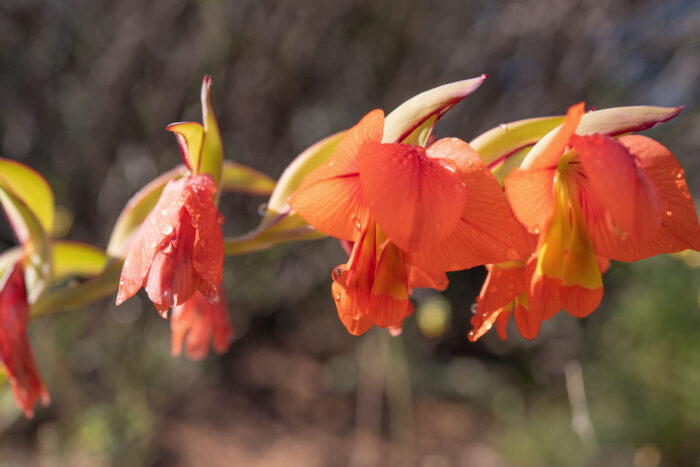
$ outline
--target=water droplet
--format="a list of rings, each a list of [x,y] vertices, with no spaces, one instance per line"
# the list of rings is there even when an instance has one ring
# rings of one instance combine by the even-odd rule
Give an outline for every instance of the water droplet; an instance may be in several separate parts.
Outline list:
[[[337,301],[340,301],[341,297],[341,295],[339,292],[334,295],[334,299]]]
[[[470,330],[468,334],[468,337],[470,341],[474,342],[476,339],[476,333],[474,330]]]
[[[120,288],[121,287],[124,285],[124,281],[120,281],[119,284]]]
[[[161,215],[163,216],[167,216],[168,214],[168,213],[167,209],[163,209],[162,211],[161,209]]]
[[[340,266],[337,266],[332,272],[332,277],[333,281],[335,281],[339,280],[342,274],[343,270],[344,269]]]
[[[486,312],[482,312],[481,315],[482,318],[486,318],[488,317],[488,313]]]
[[[517,260],[519,255],[518,256],[518,252],[513,248],[508,248],[506,252],[506,255],[509,260]]]
[[[670,210],[666,210],[665,212],[666,216],[670,216],[669,217],[673,215],[673,212]]]
[[[675,177],[678,179],[682,179],[684,176],[683,170],[680,170],[676,172]]]
[[[152,242],[151,244],[151,248],[155,249],[156,247],[157,249],[158,243],[156,242]]]
[[[221,299],[220,295],[215,295],[217,296],[212,297],[209,299],[210,303],[215,304],[219,303],[221,300]]]
[[[262,203],[258,206],[257,211],[258,215],[263,216],[265,216],[267,212],[268,206],[266,203]]]
[[[358,219],[355,223],[355,228],[359,231],[363,230],[362,229],[362,225]]]
[[[507,125],[504,123],[500,123],[499,126],[500,129],[503,130],[507,130]]]
[[[477,314],[478,310],[478,302],[477,304],[476,302],[471,305],[470,309],[472,313],[473,314]]]
[[[535,227],[531,229],[529,229],[530,234],[531,233],[536,234],[536,235],[540,233],[540,231],[539,227]]]
[[[170,235],[174,230],[173,226],[169,225],[167,225],[163,227],[162,232],[163,235]]]

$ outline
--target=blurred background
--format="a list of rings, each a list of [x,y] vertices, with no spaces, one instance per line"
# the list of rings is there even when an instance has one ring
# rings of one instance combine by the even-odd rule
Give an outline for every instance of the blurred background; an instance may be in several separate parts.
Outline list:
[[[546,323],[535,341],[526,341],[511,327],[507,343],[491,332],[475,345],[466,340],[470,310],[486,272],[481,268],[450,274],[451,285],[443,296],[423,289],[414,294],[417,312],[398,339],[376,329],[360,339],[347,334],[338,319],[330,293],[330,270],[347,258],[334,240],[279,246],[265,252],[226,259],[225,280],[236,337],[227,354],[195,363],[170,357],[169,326],[141,296],[115,309],[111,298],[80,311],[42,318],[31,325],[32,344],[53,402],[29,420],[20,416],[6,387],[0,395],[0,465],[141,466],[233,465],[240,466],[639,466],[700,466],[700,273],[681,258],[658,257],[632,264],[615,263],[604,277],[606,292],[602,305],[589,319],[577,320],[562,313]],[[669,147],[684,165],[693,197],[700,197],[700,6],[696,0],[442,0],[438,2],[365,0],[231,1],[152,0],[0,0],[0,155],[28,163],[47,177],[73,225],[67,237],[105,246],[112,226],[125,201],[146,182],[180,162],[180,151],[165,126],[174,121],[200,119],[199,90],[204,73],[214,77],[213,103],[222,129],[226,156],[276,177],[300,151],[324,136],[350,126],[373,107],[389,110],[420,91],[487,72],[485,85],[452,110],[438,125],[437,135],[469,139],[504,121],[560,113],[581,100],[598,109],[623,105],[687,106],[678,118],[646,133]],[[229,194],[221,201],[228,235],[246,232],[259,222],[258,206],[266,200]],[[2,249],[14,244],[10,230],[2,226]]]

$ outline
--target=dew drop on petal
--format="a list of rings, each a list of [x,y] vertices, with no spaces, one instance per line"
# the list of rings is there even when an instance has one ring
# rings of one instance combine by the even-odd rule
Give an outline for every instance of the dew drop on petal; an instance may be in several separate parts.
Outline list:
[[[503,130],[507,130],[507,125],[504,123],[500,123],[499,126],[500,129]]]
[[[666,210],[665,212],[666,216],[670,216],[669,217],[673,215],[673,212],[670,210]]]
[[[478,310],[478,302],[477,304],[476,302],[471,305],[470,309],[472,313],[473,314],[477,314]]]
[[[343,269],[341,266],[337,266],[332,272],[332,279],[335,281],[339,280],[340,276],[342,275]]]
[[[474,330],[470,330],[468,334],[468,337],[470,341],[474,342],[476,339],[476,333]]]
[[[337,301],[340,301],[341,297],[341,295],[339,292],[334,295],[334,299]]]
[[[155,249],[156,247],[157,249],[158,243],[156,242],[152,242],[151,244],[151,248]]]
[[[162,230],[162,234],[165,235],[170,235],[174,230],[173,226],[169,225],[165,225]]]
[[[221,300],[221,299],[220,295],[215,295],[217,296],[214,296],[209,299],[210,303],[215,304],[219,303]]]
[[[267,203],[262,203],[258,206],[257,211],[258,215],[263,216],[265,216],[267,212],[268,208],[268,207]]]

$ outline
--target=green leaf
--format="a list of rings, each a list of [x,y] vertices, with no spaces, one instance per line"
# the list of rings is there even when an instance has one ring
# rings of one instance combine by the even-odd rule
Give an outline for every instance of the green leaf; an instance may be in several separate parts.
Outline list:
[[[7,159],[0,159],[0,177],[5,188],[11,191],[32,211],[39,221],[45,231],[49,232],[52,230],[54,219],[54,195],[52,189],[44,178],[37,172],[31,168],[21,163]]]
[[[108,264],[100,274],[84,282],[70,284],[65,287],[51,290],[40,297],[32,307],[32,317],[61,312],[80,308],[98,300],[115,294],[119,283],[123,262],[121,258]]]
[[[201,100],[203,116],[204,134],[204,139],[202,144],[201,159],[197,170],[193,169],[194,173],[207,173],[211,174],[217,186],[220,186],[223,157],[223,147],[219,129],[211,102],[211,89],[212,81],[210,76],[205,76],[202,84],[201,95]]]
[[[100,249],[91,245],[83,243],[71,241],[52,241],[53,261],[53,281],[59,281],[69,276],[74,276],[85,277],[99,274],[104,268],[108,260],[107,254]]]
[[[494,164],[501,159],[506,158],[525,147],[533,145],[563,121],[563,116],[533,118],[502,124],[478,136],[469,143],[479,154],[482,159],[488,165]]]
[[[224,161],[221,182],[221,190],[231,192],[240,192],[253,195],[270,195],[273,191],[276,185],[275,180],[256,170],[246,166],[230,161]]]
[[[182,177],[189,173],[188,169],[183,165],[179,165],[158,177],[150,182],[132,197],[122,211],[116,222],[108,243],[107,252],[108,256],[118,257],[122,256],[131,236],[135,233],[156,204],[164,187],[168,181]]]
[[[398,107],[386,117],[383,138],[383,142],[390,143],[402,141],[429,118],[435,115],[439,119],[451,108],[457,103],[476,90],[485,80],[486,74],[479,77],[448,84],[426,91],[411,98]]]
[[[0,200],[14,231],[22,245],[25,261],[24,273],[27,290],[28,302],[33,303],[46,288],[51,271],[51,253],[49,241],[42,225],[31,209],[5,185],[4,179],[0,179]]]
[[[181,148],[184,161],[191,171],[196,173],[197,168],[199,167],[200,157],[204,135],[204,128],[200,123],[192,122],[180,122],[167,125],[166,130],[174,133]]]

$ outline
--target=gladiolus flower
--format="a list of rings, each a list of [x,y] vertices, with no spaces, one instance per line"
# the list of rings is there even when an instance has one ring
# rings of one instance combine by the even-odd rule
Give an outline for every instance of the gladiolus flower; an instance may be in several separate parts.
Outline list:
[[[200,360],[208,354],[210,343],[217,353],[222,354],[226,352],[233,334],[233,329],[230,322],[223,287],[221,287],[222,299],[217,303],[212,303],[198,291],[186,302],[173,308],[170,319],[171,331],[171,352],[173,356],[179,356],[184,346],[187,357],[191,360]]]
[[[351,334],[362,334],[373,325],[398,330],[413,310],[409,297],[412,288],[428,286],[443,289],[447,284],[445,271],[462,269],[486,263],[519,259],[526,253],[526,242],[497,182],[473,149],[466,142],[453,138],[438,140],[427,148],[401,143],[383,144],[384,113],[375,109],[346,133],[329,160],[309,174],[288,202],[308,223],[324,233],[354,243],[348,262],[334,269],[332,292],[341,320]]]
[[[694,205],[686,184],[683,170],[670,151],[655,141],[639,135],[624,136],[616,139],[598,134],[575,135],[584,109],[583,103],[570,108],[563,124],[539,143],[539,150],[533,149],[518,169],[505,180],[506,194],[516,216],[530,232],[539,235],[532,268],[521,268],[526,284],[523,291],[530,304],[521,321],[527,324],[519,328],[525,337],[532,338],[538,333],[540,321],[551,317],[563,308],[575,317],[585,317],[599,305],[603,291],[601,275],[610,260],[634,261],[658,254],[700,248],[700,231]],[[507,273],[501,266],[492,266],[488,277],[496,282]],[[481,297],[482,303],[489,294],[486,285]],[[478,325],[483,325],[482,316],[476,319]],[[487,308],[483,313],[494,313]]]
[[[212,303],[219,302],[219,289],[222,278],[223,260],[223,237],[221,227],[222,218],[214,204],[213,197],[216,187],[211,176],[207,174],[200,174],[171,181],[165,186],[157,204],[142,224],[128,248],[122,272],[116,304],[118,305],[135,294],[141,287],[145,288],[150,298],[162,316],[166,317],[168,308],[183,304],[198,291]]]
[[[27,334],[27,330],[29,322],[29,307],[27,301],[27,295],[23,273],[19,264],[15,264],[7,270],[0,284],[0,339],[0,352],[9,378],[16,403],[23,411],[26,417],[33,418],[33,409],[38,399],[44,406],[49,405],[50,397],[39,375]]]

